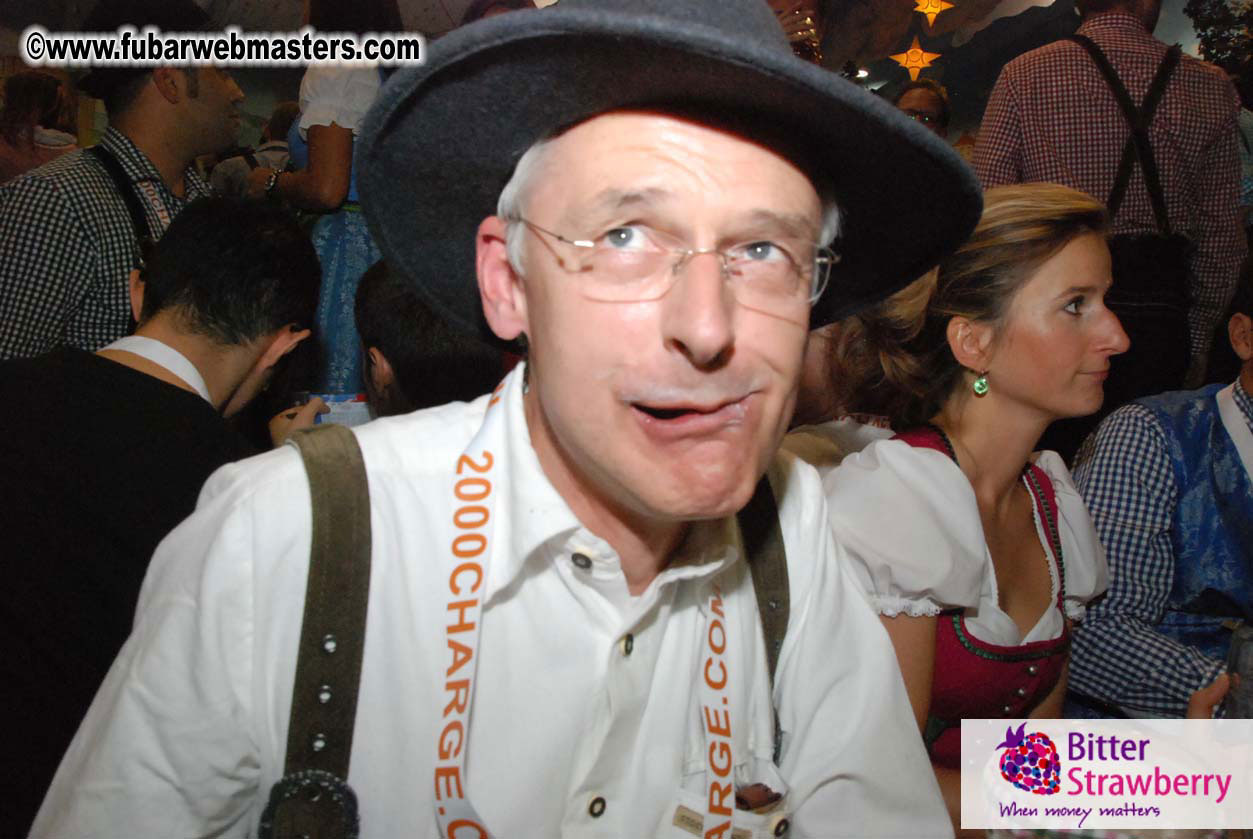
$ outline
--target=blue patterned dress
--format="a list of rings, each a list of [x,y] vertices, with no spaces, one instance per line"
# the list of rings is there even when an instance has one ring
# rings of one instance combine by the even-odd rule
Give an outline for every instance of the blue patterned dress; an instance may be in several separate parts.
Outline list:
[[[349,190],[344,203],[336,210],[320,217],[313,226],[311,236],[322,266],[322,282],[316,317],[315,335],[322,349],[322,362],[312,389],[324,393],[357,393],[363,391],[362,358],[354,318],[355,293],[361,274],[382,256],[369,232],[365,218],[358,203],[356,158],[354,154]],[[288,137],[292,165],[299,170],[308,166],[308,146],[299,129],[309,120],[303,119],[293,125]],[[302,110],[306,116],[318,108],[318,103],[305,103],[305,84],[302,83]],[[361,73],[361,70],[347,69],[343,72]]]

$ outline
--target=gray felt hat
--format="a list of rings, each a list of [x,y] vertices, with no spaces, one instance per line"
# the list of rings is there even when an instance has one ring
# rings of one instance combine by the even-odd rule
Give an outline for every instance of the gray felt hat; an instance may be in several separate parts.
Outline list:
[[[744,132],[794,158],[821,191],[832,193],[842,210],[841,234],[833,248],[842,256],[810,318],[815,327],[840,319],[888,296],[928,270],[969,236],[981,212],[981,190],[971,170],[945,142],[873,95],[830,72],[795,57],[770,7],[762,0],[563,0],[554,7],[495,16],[455,30],[432,44],[423,65],[401,69],[384,85],[364,124],[356,151],[360,193],[373,233],[388,263],[412,279],[425,299],[458,324],[488,338],[475,279],[475,232],[484,217],[494,214],[498,196],[522,153],[539,139],[610,109],[654,107],[715,115],[733,124],[762,127]]]

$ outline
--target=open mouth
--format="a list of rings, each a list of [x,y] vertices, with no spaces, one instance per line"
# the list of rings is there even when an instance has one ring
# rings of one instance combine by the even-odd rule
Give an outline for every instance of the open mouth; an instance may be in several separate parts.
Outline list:
[[[662,408],[639,404],[635,404],[634,407],[644,413],[658,420],[670,420],[677,419],[686,415],[701,415],[713,412],[711,411],[703,411],[692,408]]]
[[[666,438],[675,437],[700,436],[719,433],[744,421],[748,407],[748,396],[705,405],[681,404],[651,404],[639,402],[630,403],[648,432]]]

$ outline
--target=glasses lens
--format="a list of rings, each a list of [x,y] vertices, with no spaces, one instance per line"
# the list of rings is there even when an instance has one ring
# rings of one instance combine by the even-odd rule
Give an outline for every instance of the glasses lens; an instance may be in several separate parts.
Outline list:
[[[814,266],[810,291],[809,302],[814,303],[822,296],[829,281],[832,266],[839,262],[839,256],[830,249],[825,247],[815,247]]]
[[[825,287],[829,265],[834,261],[830,251],[803,240],[787,241],[753,241],[718,251],[688,249],[682,241],[670,235],[642,225],[627,225],[606,231],[594,240],[570,240],[527,222],[528,228],[549,236],[576,251],[577,261],[562,264],[578,276],[579,288],[587,298],[609,302],[646,302],[664,297],[694,258],[718,258],[725,278],[741,303],[770,311],[790,312],[817,298]]]
[[[590,249],[589,274],[585,288],[594,298],[615,301],[646,300],[661,296],[668,290],[671,280],[672,255],[677,248],[677,240],[638,224],[611,229],[595,240],[595,246]]]
[[[813,250],[813,244],[798,242],[778,243],[770,241],[758,241],[734,247],[726,251],[726,265],[734,285],[762,296],[773,297],[783,300],[804,299],[810,279],[809,272],[802,270],[800,266],[810,264],[810,259],[796,256]]]

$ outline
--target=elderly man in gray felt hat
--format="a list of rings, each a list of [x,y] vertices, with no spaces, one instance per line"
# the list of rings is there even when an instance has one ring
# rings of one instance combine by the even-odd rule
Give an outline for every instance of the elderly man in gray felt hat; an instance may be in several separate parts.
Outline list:
[[[553,10],[500,16],[457,30],[434,44],[424,66],[393,75],[365,123],[359,155],[363,204],[391,268],[409,276],[427,301],[464,328],[504,342],[525,337],[528,359],[487,396],[357,428],[369,493],[358,514],[309,489],[301,456],[291,448],[224,468],[207,483],[199,508],[156,552],[131,637],[65,758],[36,824],[36,836],[229,836],[313,833],[300,819],[328,819],[347,834],[375,837],[922,836],[951,834],[885,632],[851,584],[830,538],[820,481],[809,466],[775,454],[794,404],[807,332],[898,290],[965,238],[981,209],[976,185],[962,163],[930,132],[834,75],[796,59],[763,0],[565,0]],[[311,530],[341,532],[365,523],[371,557],[368,584],[335,588],[310,569]],[[358,629],[330,627],[359,600],[367,610]]]

